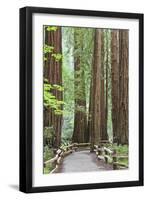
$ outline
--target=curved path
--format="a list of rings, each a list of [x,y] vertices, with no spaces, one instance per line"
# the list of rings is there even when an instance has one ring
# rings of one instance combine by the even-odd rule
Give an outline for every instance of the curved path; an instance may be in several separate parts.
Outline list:
[[[58,172],[61,173],[78,172],[98,171],[112,170],[112,166],[108,164],[105,164],[105,162],[97,159],[96,154],[91,152],[87,150],[82,150],[84,151],[77,151],[72,153],[66,157],[64,158],[63,163],[62,163]]]

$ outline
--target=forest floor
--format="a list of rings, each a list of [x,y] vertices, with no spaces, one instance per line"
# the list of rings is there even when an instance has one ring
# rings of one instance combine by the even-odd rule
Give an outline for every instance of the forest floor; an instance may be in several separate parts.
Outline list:
[[[97,159],[95,153],[92,153],[88,150],[84,150],[80,151],[74,152],[73,153],[64,158],[63,162],[58,172],[59,173],[79,172],[97,171],[100,171],[113,170],[112,166],[109,164],[104,163],[104,161],[100,160]]]

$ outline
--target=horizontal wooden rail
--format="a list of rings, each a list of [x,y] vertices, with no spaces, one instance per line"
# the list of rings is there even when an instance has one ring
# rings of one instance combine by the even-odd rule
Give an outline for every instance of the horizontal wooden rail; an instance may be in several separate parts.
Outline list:
[[[106,147],[104,147],[104,151],[111,155],[113,154],[113,150],[110,149]]]
[[[51,158],[51,159],[44,162],[44,167],[46,167],[48,163],[49,164],[54,164],[55,166],[55,168],[49,173],[54,173],[58,171],[59,167],[59,166],[62,162],[64,157],[70,154],[74,151],[75,151],[80,147],[85,147],[90,146],[90,143],[74,143],[70,144],[66,146],[61,146],[56,152],[55,157]]]
[[[114,166],[113,167],[114,170],[120,168],[120,167],[127,168],[128,168],[128,165],[123,163],[118,162],[118,159],[123,159],[128,158],[128,155],[118,155],[117,156],[116,151],[114,148],[113,150],[100,144],[98,145],[94,145],[94,151],[96,152],[97,158],[106,162],[106,163],[110,163]]]
[[[46,165],[50,163],[54,163],[58,158],[58,155],[55,155],[55,157],[43,163]]]
[[[128,155],[119,155],[115,154],[117,155],[112,155],[113,157],[117,157],[118,159],[121,158],[128,158]]]
[[[123,163],[121,163],[117,160],[120,159],[126,159],[127,158],[128,160],[128,155],[117,155],[116,152],[115,150],[112,156],[113,158],[113,169],[117,169],[123,167],[124,168],[128,168],[128,165]]]
[[[90,146],[92,144],[90,143],[74,143],[74,146],[79,147],[83,147]]]
[[[116,162],[112,163],[117,166],[122,166],[120,167],[128,168],[128,165],[123,163]]]
[[[98,159],[102,160],[107,163],[111,163],[113,166],[113,168],[114,170],[120,168],[128,168],[128,165],[123,163],[121,163],[117,160],[121,159],[125,159],[128,158],[128,155],[118,155],[117,156],[116,151],[114,148],[113,150],[109,148],[104,146],[103,143],[102,143],[98,145],[94,145],[94,150],[96,153]],[[73,143],[66,146],[61,146],[56,152],[55,157],[54,157],[49,160],[44,162],[44,166],[47,166],[47,164],[54,164],[55,168],[49,173],[54,173],[58,171],[59,167],[63,160],[65,156],[69,155],[70,154],[74,151],[81,147],[90,147],[91,143]]]

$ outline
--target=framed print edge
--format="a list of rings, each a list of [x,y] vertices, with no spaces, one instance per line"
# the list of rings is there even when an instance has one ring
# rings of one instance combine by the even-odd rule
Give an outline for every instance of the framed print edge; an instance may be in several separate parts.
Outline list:
[[[97,189],[104,188],[126,187],[137,186],[143,186],[144,182],[143,175],[144,177],[143,158],[143,122],[144,118],[143,113],[143,66],[143,48],[144,38],[143,29],[144,23],[143,18],[143,14],[135,13],[130,13],[110,12],[100,11],[78,10],[52,8],[26,7],[20,9],[20,19],[19,23],[20,31],[20,36],[19,40],[20,44],[20,89],[20,125],[19,148],[20,151],[19,156],[19,190],[23,192],[29,193],[38,192],[48,192],[70,190]],[[32,55],[32,17],[33,13],[44,13],[72,15],[91,16],[109,17],[120,18],[139,19],[139,180],[135,181],[116,182],[98,183],[65,185],[61,185],[38,187],[33,187],[32,182],[32,156],[32,146],[33,142],[32,135],[32,116],[33,118],[32,109]]]
[[[144,16],[142,13],[139,18],[139,177],[140,183],[143,187],[144,183]]]
[[[31,13],[27,11],[29,10],[27,8],[23,8],[21,9],[20,10],[20,144],[19,142],[20,148],[20,168],[19,166],[20,172],[20,186],[19,184],[20,191],[27,192],[28,190],[29,192],[32,187],[32,53],[31,48],[32,50],[32,44],[27,41],[31,41],[32,36],[30,32],[31,32],[32,23],[31,18]]]

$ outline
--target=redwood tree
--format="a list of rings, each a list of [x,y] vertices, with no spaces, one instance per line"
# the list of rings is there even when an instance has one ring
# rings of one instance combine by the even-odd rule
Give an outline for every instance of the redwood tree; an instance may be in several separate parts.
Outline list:
[[[121,144],[128,144],[128,44],[129,40],[128,35],[128,30],[120,30],[119,33],[119,137],[118,142]]]
[[[51,85],[56,85],[61,86],[62,84],[62,59],[59,59],[59,58],[62,53],[61,42],[61,28],[59,27],[45,27],[45,45],[50,49],[46,55],[45,56],[46,60],[44,62],[44,77],[49,81],[47,82]],[[48,108],[44,108],[44,127],[52,127],[54,134],[54,142],[53,146],[55,147],[59,147],[61,142],[61,135],[62,119],[62,115],[55,112],[54,109],[49,106]],[[59,90],[54,88],[54,89],[51,90],[52,95],[58,100],[61,101],[63,100],[62,91]]]
[[[112,77],[112,112],[113,132],[113,140],[119,144],[128,144],[128,30],[122,30],[116,31],[118,30],[113,30],[112,33],[111,52],[112,50],[112,65],[111,69]]]
[[[101,75],[100,77],[101,71],[101,53],[102,35],[102,31],[101,29],[97,29],[95,30],[94,47],[93,63],[92,70],[92,78],[91,83],[90,102],[90,106],[89,110],[90,120],[88,126],[89,126],[88,128],[90,136],[91,148],[92,151],[93,149],[93,145],[99,143],[100,139],[101,129],[101,102],[100,104],[101,96],[100,98],[101,92]]]
[[[111,60],[111,69],[112,87],[111,91],[112,93],[112,115],[113,133],[113,142],[117,142],[118,141],[119,127],[119,88],[120,90],[119,85],[119,31],[117,30],[112,30],[111,33],[112,38],[111,43],[111,51],[112,55]]]
[[[105,30],[102,30],[102,34],[101,41],[102,39],[101,46],[101,72],[100,76],[101,80],[101,86],[100,90],[101,94],[100,98],[101,110],[101,125],[100,123],[101,131],[101,140],[106,140],[108,139],[107,132],[107,108],[108,100],[107,102],[108,96],[108,78],[108,50],[106,44],[108,44],[104,41],[106,41],[106,37]],[[105,61],[106,59],[106,63]]]
[[[86,108],[86,101],[85,86],[84,69],[82,64],[82,60],[83,42],[83,31],[79,31],[81,30],[77,28],[74,32],[74,53],[75,51],[74,60],[74,94],[75,98],[74,123],[74,127],[72,141],[74,142],[78,142],[80,143],[85,141],[85,137],[87,125]]]

